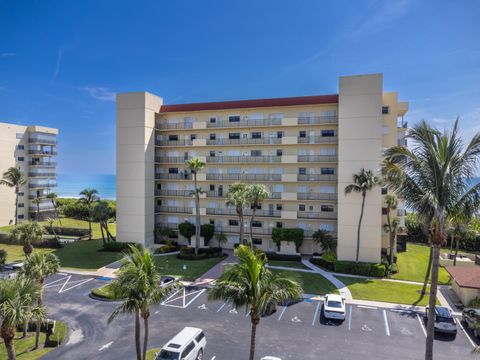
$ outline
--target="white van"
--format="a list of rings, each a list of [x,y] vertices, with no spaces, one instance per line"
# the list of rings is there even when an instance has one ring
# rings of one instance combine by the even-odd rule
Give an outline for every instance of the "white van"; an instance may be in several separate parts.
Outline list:
[[[162,348],[160,352],[156,355],[155,360],[202,360],[204,351],[206,344],[206,339],[202,329],[191,327],[186,327],[181,331],[165,345]]]

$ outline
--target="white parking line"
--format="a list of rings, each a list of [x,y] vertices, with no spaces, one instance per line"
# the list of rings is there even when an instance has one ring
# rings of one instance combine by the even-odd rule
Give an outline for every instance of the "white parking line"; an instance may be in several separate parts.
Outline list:
[[[250,309],[246,314],[245,317],[248,317],[250,315],[251,311]]]
[[[218,313],[225,307],[226,303],[224,303],[218,308],[217,313]]]
[[[390,336],[390,332],[389,327],[387,316],[385,309],[383,309],[383,316],[385,328],[385,332],[387,336]]]
[[[201,295],[207,290],[205,289],[201,289],[203,290],[200,290],[196,296],[185,305],[185,307],[187,307]]]
[[[315,324],[318,311],[319,313],[320,301],[318,301],[317,304],[316,308],[312,322],[312,326],[315,326]]]
[[[378,307],[363,305],[357,305],[358,308],[362,308],[376,310],[378,309]]]
[[[351,304],[349,307],[349,313],[348,324],[348,328],[349,332],[351,330],[352,316],[352,311],[353,309]]]
[[[280,321],[283,315],[287,308],[287,306],[284,306],[283,310],[282,311],[277,319],[277,321]]]
[[[458,318],[456,318],[457,321],[459,325],[462,330],[473,347],[474,349],[476,346],[476,345],[474,341],[470,338],[469,334],[468,334]]]
[[[425,336],[426,338],[427,336],[426,330],[425,328],[422,320],[419,314],[417,312],[417,318],[420,324],[422,329]]]
[[[102,346],[97,350],[99,351],[103,351],[104,349],[108,349],[113,343],[113,341],[110,342]]]
[[[212,360],[215,360],[216,356],[214,356],[210,359]]]

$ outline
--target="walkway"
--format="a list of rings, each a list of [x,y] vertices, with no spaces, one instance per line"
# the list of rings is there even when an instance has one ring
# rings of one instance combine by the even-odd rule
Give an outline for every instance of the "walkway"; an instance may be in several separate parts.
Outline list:
[[[198,286],[211,287],[213,282],[217,279],[223,274],[225,266],[236,263],[237,259],[234,255],[233,251],[229,249],[225,249],[223,252],[229,256],[223,260],[210,269],[204,274],[192,283],[190,284],[193,286]]]

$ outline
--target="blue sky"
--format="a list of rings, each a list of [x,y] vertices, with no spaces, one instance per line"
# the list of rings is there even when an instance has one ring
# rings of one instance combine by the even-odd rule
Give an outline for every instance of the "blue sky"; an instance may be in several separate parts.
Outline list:
[[[386,91],[399,91],[401,99],[410,102],[409,122],[425,118],[440,127],[447,127],[459,115],[464,133],[468,135],[480,130],[480,1],[359,0],[351,1],[212,1],[208,0],[176,1],[89,1],[0,1],[0,122],[38,124],[60,128],[59,173],[115,173],[115,93],[146,90],[161,96],[169,103],[336,93],[338,76],[383,71]]]

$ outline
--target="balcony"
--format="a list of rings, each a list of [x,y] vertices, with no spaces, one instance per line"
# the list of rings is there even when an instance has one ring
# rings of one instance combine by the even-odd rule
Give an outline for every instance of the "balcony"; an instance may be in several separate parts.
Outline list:
[[[337,194],[335,193],[322,193],[302,192],[298,192],[297,195],[298,200],[337,200]]]
[[[209,215],[225,215],[236,216],[238,215],[235,209],[223,208],[207,208],[206,210],[206,214]],[[281,215],[281,211],[273,210],[266,210],[258,209],[260,210],[256,210],[255,215],[261,217],[280,217]],[[246,216],[251,216],[252,214],[252,209],[244,209],[243,211],[243,215]]]
[[[164,130],[165,129],[192,129],[192,123],[188,122],[171,123],[163,122],[157,120],[155,124],[156,129]]]
[[[29,166],[33,166],[50,167],[55,167],[57,166],[57,162],[53,162],[37,161],[33,161],[33,160],[29,162]]]
[[[40,212],[50,211],[54,211],[56,210],[54,206],[51,204],[40,204],[39,208],[38,209],[36,205],[30,205],[29,207],[29,211],[32,212],[37,212],[37,210]]]
[[[155,212],[158,213],[175,213],[188,214],[192,214],[193,212],[191,207],[187,207],[167,206],[155,206]]]
[[[336,136],[309,136],[305,137],[299,137],[297,138],[298,144],[327,144],[338,143],[338,137]]]
[[[167,228],[173,230],[178,230],[178,223],[155,223],[156,227],[165,228]]]
[[[51,145],[55,145],[57,144],[57,140],[55,139],[48,139],[36,137],[30,137],[28,141],[29,143],[34,144],[42,144]]]
[[[226,192],[213,191],[206,191],[207,197],[216,198],[224,198],[228,195],[227,194]],[[273,192],[269,194],[269,199],[281,199],[281,193],[279,192]]]
[[[298,211],[297,216],[297,218],[308,219],[337,219],[337,213],[335,212],[320,212],[302,211]]]
[[[206,180],[235,181],[239,180],[248,181],[281,181],[281,174],[206,174]]]
[[[57,151],[49,150],[29,150],[29,152],[27,152],[31,155],[44,156],[55,156],[57,155]]]
[[[215,226],[215,232],[234,233],[239,233],[240,231],[240,227],[238,226]],[[273,233],[272,232],[271,228],[252,227],[253,233],[253,234],[260,235],[270,235]],[[246,226],[245,230],[245,234],[249,234],[250,232],[250,228]]]
[[[156,156],[155,158],[155,162],[162,163],[167,163],[184,164],[188,159],[189,158],[181,157],[170,157],[160,156]]]
[[[178,180],[191,180],[193,179],[191,174],[189,173],[185,173],[181,174],[181,173],[176,174],[162,173],[156,173],[155,175],[155,179],[158,180],[171,180],[169,179]]]
[[[57,176],[56,172],[47,172],[49,173],[41,172],[29,172],[29,177],[55,177]]]
[[[297,175],[297,181],[336,181],[338,175],[334,174],[329,175],[317,174],[306,174],[300,175],[301,174]]]
[[[281,138],[271,137],[267,137],[263,138],[252,138],[230,139],[207,139],[206,144],[209,145],[220,145],[218,146],[227,145],[260,145],[277,144],[281,144]]]
[[[159,139],[155,140],[155,145],[160,146],[191,146],[193,143],[193,141],[189,139],[169,140],[157,140]]]
[[[33,189],[38,188],[38,189],[47,188],[52,188],[57,187],[57,183],[33,183],[35,184],[29,183],[29,188]]]
[[[155,190],[155,196],[160,196],[179,197],[191,197],[191,191],[189,190],[173,190],[163,189],[161,190]]]
[[[226,128],[245,127],[278,126],[282,124],[282,119],[252,119],[250,120],[241,120],[236,122],[224,121],[218,121],[213,123],[209,122],[207,124],[207,128]]]
[[[297,161],[300,162],[320,162],[318,163],[327,162],[337,162],[337,158],[338,159],[336,155],[298,155],[298,157]]]
[[[281,156],[211,156],[206,158],[206,163],[281,163]]]
[[[338,117],[336,116],[321,116],[319,117],[299,117],[298,120],[298,124],[301,125],[309,125],[328,124],[333,124],[338,122]]]

